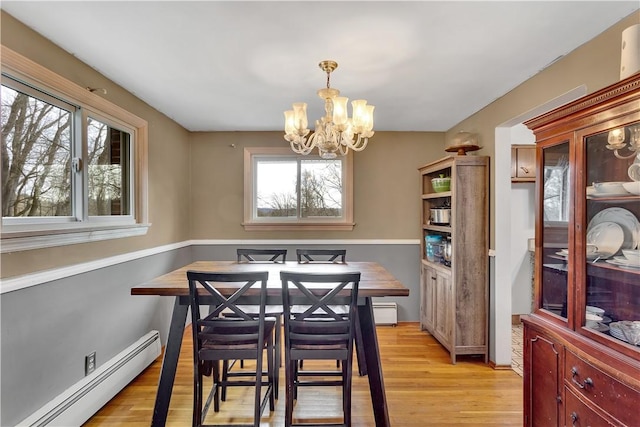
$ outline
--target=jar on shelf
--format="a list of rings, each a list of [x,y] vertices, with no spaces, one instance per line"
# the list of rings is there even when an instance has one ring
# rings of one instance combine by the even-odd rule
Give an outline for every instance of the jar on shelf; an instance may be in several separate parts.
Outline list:
[[[442,247],[443,236],[439,235],[425,235],[425,245],[426,257],[428,261],[433,262],[440,262],[443,256]]]

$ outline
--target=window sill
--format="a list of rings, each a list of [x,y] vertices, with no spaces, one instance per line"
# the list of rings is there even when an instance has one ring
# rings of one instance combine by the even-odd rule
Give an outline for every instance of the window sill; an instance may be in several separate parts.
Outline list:
[[[129,224],[125,225],[100,225],[65,227],[57,229],[8,231],[2,231],[1,238],[0,253],[6,253],[75,244],[105,240],[138,236],[146,234],[151,224]]]
[[[288,223],[284,222],[280,223],[276,222],[246,222],[242,224],[246,232],[247,231],[352,231],[356,223],[327,223],[323,222],[295,223]]]

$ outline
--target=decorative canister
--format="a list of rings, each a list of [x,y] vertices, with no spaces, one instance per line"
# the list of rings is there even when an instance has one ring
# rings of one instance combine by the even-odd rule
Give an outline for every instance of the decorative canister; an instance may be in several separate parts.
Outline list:
[[[425,245],[426,257],[428,261],[433,262],[439,262],[442,255],[442,243],[443,237],[440,235],[425,235]]]

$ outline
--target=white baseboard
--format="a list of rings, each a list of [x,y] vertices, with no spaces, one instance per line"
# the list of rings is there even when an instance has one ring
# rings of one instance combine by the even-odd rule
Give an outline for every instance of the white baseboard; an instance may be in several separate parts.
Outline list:
[[[18,426],[38,427],[43,426],[57,426],[61,427],[80,426],[85,422],[110,400],[157,358],[161,353],[161,344],[158,331],[151,331],[134,343],[58,396],[27,418],[18,424]]]

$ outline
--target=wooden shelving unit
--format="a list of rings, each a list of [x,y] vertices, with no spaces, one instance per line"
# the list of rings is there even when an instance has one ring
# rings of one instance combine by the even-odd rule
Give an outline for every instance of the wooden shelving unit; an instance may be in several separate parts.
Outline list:
[[[489,158],[482,156],[449,156],[420,168],[422,210],[421,215],[422,244],[420,313],[421,328],[429,332],[450,352],[454,364],[458,355],[481,355],[488,362],[488,220]],[[447,266],[440,262],[427,260],[425,237],[433,234],[451,239],[452,251],[451,265]],[[451,207],[450,225],[430,224],[430,209],[446,205]],[[450,191],[435,193],[430,180],[441,175],[452,177]]]

